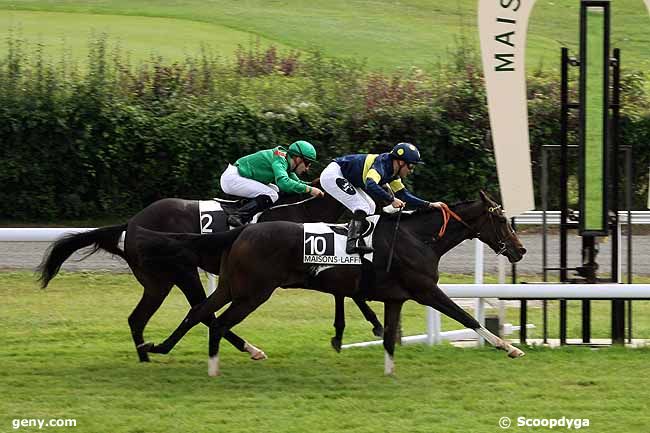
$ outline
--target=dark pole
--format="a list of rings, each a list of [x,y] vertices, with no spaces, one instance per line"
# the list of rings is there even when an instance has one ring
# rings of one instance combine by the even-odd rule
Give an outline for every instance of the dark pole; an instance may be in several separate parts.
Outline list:
[[[516,284],[517,282],[517,270],[516,263],[512,263],[511,270],[512,284]],[[516,222],[514,217],[511,218],[511,223],[512,229],[516,231]]]
[[[632,270],[632,216],[631,212],[632,202],[632,189],[631,185],[632,173],[632,147],[628,146],[626,150],[626,197],[627,219],[627,283],[631,285],[633,281]],[[627,313],[628,325],[628,342],[632,343],[632,302],[629,300]]]
[[[616,156],[618,156],[619,140],[620,94],[620,49],[616,48],[613,52],[613,93],[612,116],[612,146]],[[625,301],[620,299],[612,301],[612,342],[616,344],[624,344],[625,336]],[[613,206],[615,213],[613,224],[618,228],[618,181],[619,173],[617,160],[615,157],[613,167]],[[613,282],[618,282],[618,240],[616,236],[616,242],[612,247],[616,246],[616,251],[612,250],[612,278]],[[606,13],[605,17],[606,21],[606,32],[609,28],[609,14]]]
[[[542,259],[543,279],[544,283],[548,281],[547,258],[547,220],[548,198],[548,151],[546,145],[542,145],[542,180],[541,189],[542,211]],[[543,303],[543,344],[548,344],[548,303],[546,299],[542,301]]]
[[[561,146],[560,153],[560,282],[565,283],[568,281],[567,272],[567,233],[568,201],[567,192],[568,170],[568,151],[567,147],[568,121],[568,67],[569,63],[568,48],[563,47],[561,51],[561,130],[560,144]],[[566,329],[567,325],[566,320],[566,300],[560,300],[560,345],[566,344]]]
[[[568,67],[569,61],[567,48],[562,48],[561,75],[561,132],[560,143],[561,147],[560,152],[560,219],[560,282],[567,282],[567,245],[566,241],[567,237],[568,201],[567,191],[568,171]]]
[[[542,172],[541,193],[542,219],[542,259],[543,281],[548,282],[547,259],[547,211],[548,205],[547,201],[548,191],[548,153],[545,145],[543,145],[541,151],[542,149],[541,158],[542,156],[541,165]]]

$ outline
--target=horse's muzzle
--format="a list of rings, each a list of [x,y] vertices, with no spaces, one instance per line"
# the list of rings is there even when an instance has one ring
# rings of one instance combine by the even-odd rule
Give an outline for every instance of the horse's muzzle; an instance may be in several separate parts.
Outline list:
[[[514,249],[508,250],[508,254],[507,256],[510,262],[511,263],[515,263],[520,261],[526,253],[527,252],[526,248],[522,247],[519,247]]]

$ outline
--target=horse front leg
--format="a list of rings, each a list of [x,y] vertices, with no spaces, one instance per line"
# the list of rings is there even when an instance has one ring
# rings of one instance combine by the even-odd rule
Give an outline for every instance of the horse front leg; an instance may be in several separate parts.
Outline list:
[[[481,326],[480,328],[475,330],[478,334],[495,347],[500,350],[504,350],[510,358],[516,358],[520,357],[525,356],[525,352],[506,341],[495,335],[485,328],[486,327]]]
[[[219,351],[220,341],[227,331],[244,320],[248,315],[254,311],[270,297],[274,290],[274,287],[261,290],[257,296],[248,298],[234,300],[223,313],[211,322],[209,329],[208,352],[209,356],[208,361],[208,376],[217,376],[221,374],[219,363]]]
[[[395,370],[394,355],[395,344],[403,302],[399,301],[394,301],[390,302],[385,302],[385,313],[384,321],[385,325],[383,345],[385,350],[384,369],[384,373],[387,375],[393,375]]]
[[[458,321],[467,327],[473,330],[496,348],[505,351],[510,358],[516,358],[524,356],[525,352],[506,341],[495,335],[488,330],[468,313],[451,300],[442,290],[435,286],[436,293],[443,296],[434,296],[437,306],[431,305],[439,311],[448,316]]]
[[[420,280],[415,284],[420,284],[411,287],[430,287],[430,289],[424,289],[413,293],[413,299],[418,303],[432,307],[444,314],[476,332],[497,349],[506,351],[509,357],[513,358],[517,358],[525,355],[525,352],[515,347],[506,341],[493,334],[482,325],[473,317],[449,298],[437,285],[433,280],[429,281],[427,286],[425,281]]]
[[[384,329],[381,323],[378,319],[377,316],[364,299],[355,297],[351,297],[359,309],[362,313],[365,319],[373,325],[372,333],[377,337],[383,337]]]
[[[335,301],[335,316],[333,325],[335,329],[335,336],[331,338],[331,345],[336,352],[340,353],[341,350],[343,333],[345,328],[345,312],[344,301],[345,297],[340,295],[334,295]]]

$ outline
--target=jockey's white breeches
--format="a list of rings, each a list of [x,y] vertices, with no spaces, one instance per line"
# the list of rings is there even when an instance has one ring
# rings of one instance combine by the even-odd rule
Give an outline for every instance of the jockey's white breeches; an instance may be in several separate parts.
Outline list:
[[[323,171],[320,176],[320,182],[324,190],[329,194],[335,198],[353,212],[361,210],[370,215],[374,214],[376,206],[374,200],[364,191],[360,188],[354,186],[343,176],[340,166],[335,162],[331,162]]]
[[[244,177],[240,175],[236,166],[230,164],[221,176],[220,181],[221,188],[225,193],[239,197],[252,198],[262,195],[266,195],[270,197],[272,202],[276,202],[279,198],[278,194],[279,190],[277,186],[273,184],[264,184],[258,181]]]

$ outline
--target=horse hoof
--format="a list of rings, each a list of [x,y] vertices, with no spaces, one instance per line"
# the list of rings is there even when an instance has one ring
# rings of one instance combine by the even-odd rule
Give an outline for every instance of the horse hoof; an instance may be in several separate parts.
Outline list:
[[[336,337],[332,337],[331,340],[331,345],[334,350],[338,353],[340,353],[341,352],[342,340]]]
[[[152,342],[145,342],[136,346],[141,361],[148,362],[149,360],[147,353],[152,352],[155,346],[156,345]]]
[[[149,359],[148,351],[141,348],[141,345],[138,345],[136,348],[140,363],[141,362],[150,362],[150,357]]]
[[[378,337],[383,337],[384,333],[384,329],[383,326],[379,325],[380,326],[375,326],[372,331],[375,336]]]
[[[256,360],[254,361],[263,360],[269,359],[268,358],[264,351],[259,350],[251,354],[251,360]]]
[[[250,355],[250,359],[255,360],[264,360],[268,358],[266,354],[263,351],[247,342],[244,345],[244,350],[248,352]]]
[[[216,356],[209,357],[208,364],[208,376],[213,377],[215,377],[221,375],[221,372],[219,366],[219,359],[218,355]]]
[[[508,351],[508,356],[511,358],[517,358],[525,356],[525,352],[513,346]]]

